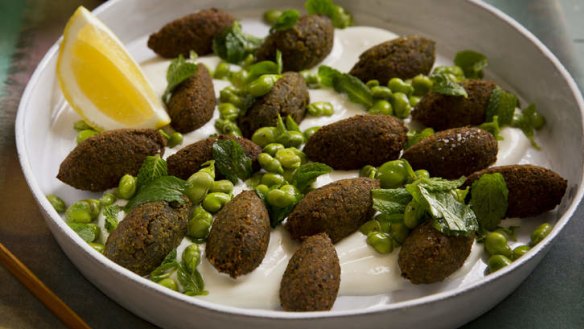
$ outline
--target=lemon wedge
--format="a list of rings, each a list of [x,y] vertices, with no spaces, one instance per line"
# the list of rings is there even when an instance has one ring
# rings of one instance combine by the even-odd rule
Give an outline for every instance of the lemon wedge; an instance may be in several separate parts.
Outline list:
[[[70,106],[90,125],[99,130],[107,130],[121,128],[158,128],[171,122],[162,103],[138,65],[111,30],[84,7],[79,7],[67,23],[59,52],[57,63],[57,75],[60,87]]]

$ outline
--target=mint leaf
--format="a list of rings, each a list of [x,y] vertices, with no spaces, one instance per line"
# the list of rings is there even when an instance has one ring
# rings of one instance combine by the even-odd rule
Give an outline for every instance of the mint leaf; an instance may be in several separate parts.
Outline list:
[[[238,178],[244,180],[250,177],[252,173],[252,161],[245,153],[241,145],[234,140],[226,139],[219,139],[212,146],[215,163],[216,168],[228,179],[233,183],[237,183]]]
[[[421,131],[411,130],[407,132],[407,136],[408,140],[406,144],[405,149],[407,149],[416,144],[423,139],[424,139],[434,134],[434,129],[430,128],[426,128]]]
[[[262,61],[249,66],[247,81],[250,82],[255,80],[261,76],[267,74],[279,74],[279,68],[277,63],[270,61]]]
[[[197,69],[197,64],[186,60],[181,54],[177,58],[172,60],[168,68],[166,77],[167,81],[167,87],[162,97],[163,101],[167,104],[170,99],[171,94],[177,86],[195,74]]]
[[[122,209],[123,208],[117,205],[113,204],[111,205],[105,206],[102,211],[103,214],[105,218],[105,222],[104,226],[108,233],[110,233],[117,228],[118,224],[118,214]]]
[[[532,146],[536,149],[540,150],[540,146],[536,143],[535,138],[535,130],[541,129],[545,124],[545,118],[536,110],[536,106],[534,104],[530,104],[528,107],[517,113],[515,115],[512,122],[512,126],[521,129],[525,135],[530,141]]]
[[[309,14],[315,14],[327,16],[331,19],[334,27],[339,28],[344,28],[353,24],[352,16],[348,13],[341,7],[335,4],[334,4],[332,0],[307,0],[305,3],[305,8]]]
[[[155,282],[159,282],[163,279],[170,277],[178,268],[179,264],[176,259],[177,254],[177,250],[173,249],[165,258],[161,264],[155,269],[150,273],[150,280]]]
[[[468,97],[466,90],[448,74],[442,73],[434,73],[429,77],[433,82],[432,88],[432,92],[452,96],[457,96]]]
[[[186,187],[186,181],[183,180],[174,176],[162,176],[153,180],[147,185],[143,186],[129,202],[125,205],[125,210],[128,211],[141,204],[149,202],[160,201],[184,203],[183,194]]]
[[[298,188],[301,193],[306,193],[307,191],[318,177],[324,174],[332,172],[332,168],[328,165],[316,162],[312,162],[301,165],[294,173],[292,180],[292,184]]]
[[[497,115],[493,116],[493,117],[491,122],[485,122],[478,126],[478,127],[490,133],[498,140],[503,140],[503,138],[500,134],[500,127],[498,117]]]
[[[298,202],[301,200],[302,196],[298,196],[296,201],[292,204],[284,208],[280,208],[273,206],[266,201],[266,196],[258,190],[256,189],[256,193],[262,201],[267,208],[270,219],[270,224],[272,228],[277,227],[292,211]]]
[[[369,109],[373,104],[373,97],[370,89],[359,79],[347,73],[342,73],[335,69],[325,65],[319,67],[318,75],[321,79],[321,85],[328,87],[333,87],[337,92],[346,94],[352,102],[362,105]]]
[[[246,58],[249,54],[253,54],[263,41],[263,39],[247,34],[243,33],[239,22],[234,22],[232,26],[216,36],[213,41],[213,49],[214,53],[229,63],[238,64]]]
[[[499,173],[484,174],[477,180],[473,182],[471,190],[471,199],[470,204],[472,209],[476,215],[480,226],[488,230],[492,230],[496,228],[504,217],[507,211],[508,203],[508,189],[504,177]]]
[[[406,189],[402,188],[398,188],[394,189],[372,189],[373,208],[378,211],[382,213],[390,215],[393,214],[403,214],[405,210],[406,205],[412,200],[412,196]]]
[[[292,115],[288,115],[286,118],[286,127],[287,131],[292,131],[301,132],[301,131],[298,125],[295,121],[291,116]]]
[[[505,91],[497,86],[492,92],[487,106],[486,113],[486,117],[485,122],[489,122],[492,121],[494,116],[498,116],[498,122],[500,126],[506,126],[512,123],[515,110],[518,104],[518,100],[516,96],[511,93]]]
[[[286,30],[292,28],[296,24],[300,17],[299,11],[292,9],[287,10],[283,11],[271,28],[271,32],[274,31],[279,31]]]
[[[454,60],[454,64],[462,69],[466,78],[473,79],[479,79],[483,77],[483,69],[488,65],[488,61],[486,56],[482,54],[475,51],[469,50],[464,50],[456,53]]]
[[[153,180],[159,177],[168,175],[167,164],[165,160],[160,157],[160,155],[156,155],[152,156],[147,156],[139,170],[137,177],[137,191],[143,186],[147,185]]]
[[[188,269],[183,263],[180,263],[178,269],[177,276],[178,280],[181,285],[183,289],[183,293],[189,296],[206,295],[209,293],[204,290],[205,285],[202,277],[198,270],[195,270],[191,272]]]
[[[68,226],[72,228],[83,240],[89,243],[95,241],[99,235],[100,231],[99,227],[93,223],[85,223],[67,222]]]

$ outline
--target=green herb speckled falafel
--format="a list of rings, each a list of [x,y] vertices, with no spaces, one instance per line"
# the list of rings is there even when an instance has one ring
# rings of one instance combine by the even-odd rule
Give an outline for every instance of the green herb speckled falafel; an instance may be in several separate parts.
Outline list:
[[[308,90],[305,82],[302,76],[295,72],[286,72],[282,76],[275,84],[273,88],[265,95],[257,99],[244,115],[238,118],[238,124],[243,136],[250,138],[257,129],[267,126],[276,126],[278,113],[284,120],[289,114],[298,124],[303,120],[306,112],[306,108],[310,102]]]
[[[366,165],[378,166],[388,161],[397,159],[407,140],[407,129],[400,120],[392,116],[357,115],[325,126],[318,130],[307,142],[303,150],[310,160],[327,164],[335,169],[346,170],[359,169]]]
[[[510,165],[488,168],[474,173],[467,178],[464,186],[472,186],[472,183],[484,174],[500,173],[504,177],[508,190],[508,205],[506,217],[526,217],[535,216],[547,211],[554,209],[561,201],[565,193],[567,186],[567,181],[555,172],[549,169],[533,165]]]
[[[331,309],[336,299],[340,285],[340,266],[338,256],[334,247],[329,237],[324,233],[320,233],[312,236],[303,241],[299,249],[294,253],[287,266],[281,282],[279,295],[282,308],[287,311],[323,311]]]
[[[461,82],[469,97],[455,96],[450,96],[432,92],[425,95],[415,107],[411,114],[413,119],[437,130],[441,130],[472,125],[478,125],[484,122],[486,118],[486,112],[491,94],[496,87],[495,83],[485,80],[473,80],[475,79]]]
[[[165,58],[174,58],[181,54],[185,57],[189,57],[191,50],[196,52],[200,56],[206,55],[212,53],[212,42],[214,37],[226,29],[232,26],[235,21],[234,17],[228,13],[219,9],[212,8],[199,11],[193,14],[188,15],[173,21],[165,25],[157,32],[151,35],[148,40],[148,47],[161,56]]]
[[[183,203],[158,201],[141,204],[132,209],[109,236],[105,244],[104,255],[108,258],[120,265],[140,275],[147,275],[162,263],[167,254],[177,247],[185,236],[191,204],[187,197],[183,197]]]
[[[227,203],[218,213],[212,225],[207,241],[205,253],[207,259],[218,271],[228,274],[233,278],[249,273],[259,266],[265,256],[269,242],[271,229],[269,215],[264,204],[254,191],[244,191],[236,196],[233,200]]]
[[[350,74],[358,78],[364,82],[371,80],[378,80],[380,84],[385,85],[390,79],[395,77],[403,79],[408,79],[420,74],[428,75],[435,61],[435,42],[417,35],[401,37],[379,44],[367,50],[360,55],[359,60],[350,71]]]
[[[495,162],[497,158],[498,146],[497,141],[492,135],[483,129],[464,127],[451,129],[439,132],[421,140],[421,141],[404,151],[402,157],[408,161],[414,170],[421,169],[428,170],[432,176],[450,179],[456,179],[487,167]]]
[[[280,50],[282,54],[283,64],[284,71],[299,71],[311,68],[321,62],[332,50],[334,37],[334,28],[331,21],[328,17],[315,15],[302,16],[294,26],[285,30],[274,31],[266,38],[264,42],[256,52],[256,56],[258,60],[275,60],[276,51]]]
[[[195,130],[201,127],[212,118],[216,103],[214,88],[212,79],[207,68],[202,64],[198,64],[197,69],[194,75],[176,87],[167,105],[168,113],[171,119],[171,125],[177,131],[183,133],[187,133]]]
[[[163,155],[166,141],[157,130],[149,129],[118,129],[103,132],[82,142],[75,147],[63,161],[60,166],[57,178],[67,184],[78,189],[96,192],[117,186],[121,177],[127,174],[136,175],[146,157],[158,154]]]
[[[257,160],[258,155],[262,152],[262,148],[251,141],[245,138],[228,135],[220,135],[216,137],[212,137],[187,145],[171,156],[167,160],[169,174],[183,179],[188,179],[194,173],[199,170],[201,165],[206,162],[213,159],[213,145],[217,139],[229,139],[238,142],[242,147],[246,155],[250,157],[252,161],[252,167],[254,171],[260,169]]]
[[[374,213],[372,206],[371,190],[379,187],[379,181],[366,178],[356,178],[336,181],[308,193],[295,207],[288,217],[285,226],[293,239],[300,240],[317,233],[326,232],[331,239],[335,243],[358,230],[361,225],[371,218]]]
[[[469,255],[474,241],[474,234],[467,236],[448,236],[441,233],[432,226],[432,220],[429,220],[417,226],[408,236],[405,240],[400,250],[398,258],[398,263],[403,277],[415,284],[428,284],[442,281],[453,273],[462,266]]]

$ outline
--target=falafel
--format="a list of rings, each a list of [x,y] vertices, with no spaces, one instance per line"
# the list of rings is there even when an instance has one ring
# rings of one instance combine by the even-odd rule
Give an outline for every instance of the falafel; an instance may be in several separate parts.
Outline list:
[[[283,71],[299,71],[311,68],[321,62],[332,50],[334,37],[334,28],[331,21],[328,17],[316,15],[306,15],[301,17],[293,27],[285,30],[279,30],[271,32],[260,47],[256,52],[256,56],[258,60],[274,60],[276,56],[276,51],[278,50],[282,53]]]
[[[392,116],[358,115],[324,126],[311,136],[308,140],[303,150],[310,160],[327,164],[335,169],[346,170],[359,169],[366,165],[378,166],[388,161],[397,159],[407,140],[407,129],[400,120]]]
[[[76,146],[61,163],[57,177],[61,181],[75,188],[96,192],[117,186],[121,177],[127,174],[136,175],[146,157],[158,154],[162,156],[166,145],[166,141],[157,130],[149,129],[118,129],[103,132],[97,135],[87,139]]]
[[[118,264],[140,275],[147,275],[160,265],[169,252],[178,246],[186,234],[191,202],[184,196],[182,203],[175,202],[169,203],[162,201],[151,202],[141,204],[132,209],[109,236],[105,244],[104,255]]]
[[[229,202],[218,212],[209,234],[207,241],[205,254],[208,261],[220,272],[228,274],[233,278],[249,273],[259,266],[265,255],[268,247],[270,236],[270,221],[268,212],[264,204],[255,191],[244,191],[236,196],[233,200]]]
[[[358,230],[361,225],[371,218],[374,213],[372,206],[371,190],[379,187],[379,181],[367,178],[354,178],[336,181],[308,193],[295,207],[288,217],[285,226],[293,239],[301,240],[309,236],[323,232],[327,233],[334,244]]]
[[[222,10],[214,8],[209,8],[180,18],[164,25],[160,30],[149,37],[147,46],[159,55],[165,58],[174,58],[180,55],[187,57],[189,56],[190,51],[194,51],[200,56],[206,55],[212,53],[212,43],[214,37],[228,28],[235,22],[235,18],[228,13]]]
[[[496,86],[494,82],[486,80],[476,80],[475,79],[462,81],[461,84],[468,94],[468,97],[456,96],[452,96],[431,92],[424,96],[415,107],[411,114],[413,119],[437,130],[442,130],[472,125],[478,125],[486,121],[486,112],[491,95]]]
[[[202,64],[198,64],[195,74],[179,85],[173,92],[167,105],[168,113],[171,119],[171,125],[177,132],[186,133],[196,130],[209,121],[212,117],[216,102],[214,88],[211,76],[207,68]]]
[[[303,241],[300,247],[293,255],[288,264],[285,272],[282,278],[279,294],[282,308],[287,311],[323,311],[331,309],[336,299],[340,285],[340,268],[339,259],[333,244],[328,236],[324,233],[320,233],[309,237]]]
[[[506,217],[525,217],[536,216],[544,212],[554,209],[561,201],[567,189],[567,181],[557,173],[549,169],[533,165],[510,165],[488,168],[474,173],[468,177],[464,185],[472,187],[472,183],[484,174],[500,173],[504,177],[508,191],[508,205]]]
[[[310,101],[307,87],[303,77],[299,74],[295,72],[286,72],[282,76],[274,85],[272,89],[265,95],[257,99],[244,115],[238,118],[238,125],[244,137],[250,138],[257,129],[267,126],[276,126],[278,114],[285,119],[289,114],[296,123],[300,123],[304,118],[306,112],[306,108]]]
[[[229,135],[220,135],[216,137],[212,137],[187,145],[171,156],[167,158],[168,171],[169,175],[173,175],[182,179],[188,179],[194,173],[199,170],[201,165],[206,162],[213,159],[213,145],[218,139],[225,140],[223,139],[233,140],[241,145],[246,155],[252,159],[252,169],[255,171],[259,169],[259,164],[257,160],[258,156],[263,149],[253,142],[245,138]]]
[[[487,167],[495,162],[497,158],[498,148],[498,144],[493,135],[484,130],[477,128],[464,127],[446,130],[439,132],[421,140],[421,141],[404,151],[402,158],[407,160],[414,170],[421,169],[426,169],[432,176],[441,177],[447,179],[456,179]]]
[[[358,78],[365,83],[371,80],[378,80],[380,84],[385,85],[392,78],[408,79],[420,74],[428,75],[435,61],[435,42],[420,36],[412,35],[401,37],[376,45],[362,53],[359,57],[359,61],[351,69],[350,74]]]
[[[474,241],[474,234],[467,236],[449,236],[445,235],[434,228],[431,220],[428,220],[414,228],[405,240],[400,250],[398,258],[398,263],[403,277],[409,280],[414,284],[428,284],[442,281],[461,267],[466,259],[469,255]]]

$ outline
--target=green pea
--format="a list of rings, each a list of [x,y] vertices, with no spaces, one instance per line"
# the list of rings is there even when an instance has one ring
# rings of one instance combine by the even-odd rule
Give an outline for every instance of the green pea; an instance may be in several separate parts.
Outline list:
[[[102,195],[102,196],[99,200],[100,204],[102,207],[112,205],[113,203],[117,201],[117,196],[113,193],[107,192]]]
[[[67,207],[65,203],[62,199],[57,196],[53,194],[50,194],[46,196],[46,197],[53,207],[58,213],[62,213],[66,211]]]
[[[231,74],[230,68],[231,68],[230,64],[226,62],[222,61],[220,62],[219,62],[215,69],[213,76],[214,79],[222,79],[229,78]]]
[[[396,116],[401,119],[404,119],[409,116],[410,113],[412,108],[411,107],[408,96],[406,94],[399,92],[397,92],[393,94],[392,103],[393,109]]]
[[[277,81],[280,77],[279,75],[271,74],[264,74],[252,82],[248,85],[247,89],[250,94],[255,97],[259,97],[264,95],[268,93],[273,87]]]
[[[105,249],[105,246],[103,244],[94,242],[89,242],[88,244],[95,250],[100,253],[103,253]]]
[[[331,17],[335,17],[335,27],[340,28],[345,28],[352,25],[353,23],[353,19],[351,15],[344,10],[344,8],[338,5],[333,5],[333,7],[331,11]]]
[[[383,99],[375,102],[373,106],[368,110],[368,113],[373,114],[389,115],[393,115],[393,110],[391,105],[389,101]]]
[[[416,76],[412,79],[412,86],[414,90],[413,94],[417,96],[423,96],[429,92],[432,89],[433,81],[427,76],[421,74]]]
[[[101,211],[101,204],[99,200],[97,199],[87,199],[83,201],[87,202],[89,204],[89,208],[92,219],[97,219]]]
[[[290,190],[286,190],[281,188],[279,189],[274,189],[269,191],[266,196],[266,199],[269,204],[275,207],[282,208],[288,207],[296,202],[296,196],[294,192],[290,193]]]
[[[380,85],[380,82],[377,80],[374,79],[372,80],[367,81],[366,85],[371,89],[371,88],[376,87]]]
[[[521,245],[513,249],[512,256],[512,260],[516,260],[521,257],[525,254],[530,250],[530,247],[526,245]]]
[[[359,174],[360,177],[365,177],[369,178],[374,179],[377,173],[377,168],[373,166],[369,165],[367,165],[360,169]]]
[[[403,93],[407,95],[411,95],[413,93],[414,89],[411,85],[403,81],[402,79],[398,78],[393,78],[388,81],[388,86],[394,94],[397,92]]]
[[[372,232],[379,232],[381,231],[381,227],[380,223],[376,220],[369,220],[360,226],[359,230],[362,234],[367,235]]]
[[[93,221],[91,206],[86,200],[82,200],[74,203],[67,208],[65,212],[65,218],[68,222],[79,223],[89,223]]]
[[[426,178],[430,178],[430,174],[427,170],[423,169],[419,169],[414,172],[415,174],[416,179]]]
[[[120,179],[119,184],[117,190],[118,196],[119,198],[128,200],[129,199],[135,194],[137,185],[137,180],[134,176],[127,174]]]
[[[382,86],[376,86],[371,88],[371,91],[374,98],[381,99],[389,99],[392,97],[392,93],[390,88]]]
[[[393,239],[400,244],[404,244],[403,243],[409,234],[409,230],[407,226],[403,223],[393,223],[390,225],[389,232],[390,234]]]
[[[181,133],[177,132],[174,132],[170,134],[167,144],[168,147],[172,148],[176,146],[181,145],[184,139],[183,135]]]
[[[263,184],[269,187],[275,186],[279,186],[285,183],[285,180],[283,176],[278,174],[268,172],[264,174],[261,180],[261,184]]]
[[[380,232],[370,232],[367,236],[366,242],[375,249],[378,253],[385,254],[391,253],[393,250],[393,242],[391,237],[389,234]]]
[[[386,222],[390,224],[393,223],[403,223],[404,221],[404,214],[397,213],[393,214],[386,214],[382,213],[375,216],[375,219],[381,222],[382,223]]]
[[[247,69],[253,64],[256,62],[256,59],[254,55],[252,54],[248,54],[244,59],[241,64],[241,66]]]
[[[206,195],[209,190],[213,187],[214,183],[214,179],[208,172],[199,171],[188,177],[186,187],[184,193],[195,205],[200,203]]]
[[[187,235],[195,239],[201,240],[205,240],[208,236],[213,219],[212,214],[207,211],[202,207],[198,206],[193,210],[193,214],[189,220],[187,227]]]
[[[279,150],[285,149],[284,145],[277,143],[272,143],[265,145],[263,148],[263,152],[266,153],[270,154],[271,156],[275,156],[276,152]]]
[[[488,272],[491,273],[495,272],[511,264],[512,262],[510,259],[502,255],[494,255],[490,257],[489,258],[487,263],[488,267]]]
[[[91,130],[95,130],[83,120],[79,120],[74,123],[73,127],[76,131]]]
[[[411,107],[415,107],[419,102],[421,99],[421,97],[415,96],[409,96],[409,98],[408,99],[411,106]]]
[[[242,106],[243,102],[239,95],[237,95],[237,90],[233,88],[227,87],[220,91],[220,95],[219,99],[221,103],[230,103],[234,105],[238,108]]]
[[[221,119],[217,119],[215,123],[215,127],[218,131],[219,132],[223,134],[228,134],[236,136],[242,136],[241,130],[239,128],[235,122],[233,121]]]
[[[288,169],[294,169],[298,168],[301,164],[302,160],[296,153],[289,149],[285,149],[281,150],[278,150],[276,153],[275,159],[277,159],[281,164],[283,168]]]
[[[258,157],[258,161],[261,167],[266,171],[281,174],[285,173],[284,172],[281,163],[270,155],[266,153],[261,153]]]
[[[286,184],[279,188],[281,190],[295,197],[295,199],[299,192],[297,188],[293,185],[290,184]]]
[[[276,127],[264,127],[257,129],[252,136],[252,141],[261,147],[263,147],[273,143],[276,141],[276,136],[278,135],[278,131]]]
[[[220,180],[213,182],[213,183],[210,189],[210,192],[221,192],[226,194],[230,194],[233,192],[234,186],[232,182],[228,180]]]
[[[164,287],[165,287],[174,291],[178,291],[178,287],[177,283],[174,279],[170,278],[165,278],[161,280],[156,283]]]
[[[416,201],[412,199],[406,206],[404,214],[404,223],[407,228],[413,229],[422,222],[426,211],[424,207]]]
[[[89,138],[97,135],[98,133],[97,131],[90,129],[86,129],[88,130],[83,130],[78,133],[76,137],[76,143],[79,144]]]
[[[283,134],[277,137],[276,141],[282,144],[287,147],[294,147],[298,148],[303,144],[305,143],[304,133],[297,131],[288,131],[288,133],[287,134]]]
[[[322,127],[319,126],[314,126],[309,128],[304,131],[304,135],[306,139],[307,140],[311,138],[314,134],[315,133]]]
[[[264,12],[263,17],[264,22],[265,22],[270,25],[274,25],[279,18],[282,14],[282,11],[273,9],[271,10],[266,10],[268,11]]]
[[[203,208],[211,213],[215,213],[222,209],[225,204],[231,200],[231,195],[220,192],[213,192],[206,195],[204,199],[202,204]]]
[[[544,223],[539,226],[532,232],[531,237],[530,246],[534,246],[541,242],[552,230],[552,226],[548,223]]]
[[[512,255],[512,251],[508,244],[507,238],[502,234],[498,232],[491,232],[486,235],[485,240],[485,248],[488,254],[492,256],[495,255],[502,255],[511,259]]]
[[[199,246],[196,244],[191,244],[185,248],[182,254],[182,259],[183,263],[186,267],[190,273],[193,273],[196,269],[200,262],[201,258]]]
[[[401,160],[394,160],[385,163],[381,166],[379,168],[376,176],[380,181],[381,188],[397,188],[402,186],[408,182],[411,178],[415,178],[414,173],[407,161]]]
[[[247,70],[243,69],[237,72],[236,72],[231,75],[231,81],[234,86],[238,88],[244,88],[246,84],[249,74]],[[241,104],[242,103],[233,103],[240,108]]]
[[[448,75],[450,79],[454,81],[459,82],[465,79],[464,71],[459,67],[457,66],[437,66],[433,71],[434,74],[444,74]]]
[[[230,103],[220,103],[218,107],[221,119],[233,121],[236,120],[239,115],[240,110],[234,105]]]
[[[334,114],[334,108],[331,102],[320,101],[319,102],[315,102],[308,105],[307,110],[308,113],[313,116],[330,116]]]
[[[259,193],[264,196],[270,191],[270,188],[266,185],[264,184],[260,184],[256,186],[255,190]]]
[[[201,165],[201,169],[198,171],[200,172],[204,172],[210,175],[212,179],[215,179],[215,160],[210,160],[206,162],[202,164]]]

